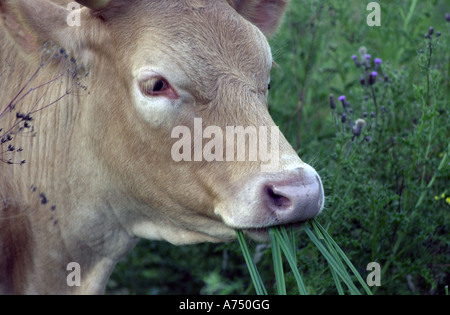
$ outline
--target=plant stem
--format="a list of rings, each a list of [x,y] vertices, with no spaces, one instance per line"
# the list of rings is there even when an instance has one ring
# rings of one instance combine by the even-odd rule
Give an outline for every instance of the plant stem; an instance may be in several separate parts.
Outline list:
[[[373,85],[370,85],[372,96],[373,99],[376,112],[375,113],[376,122],[376,126],[378,126],[378,119],[379,113],[377,101],[376,96]]]

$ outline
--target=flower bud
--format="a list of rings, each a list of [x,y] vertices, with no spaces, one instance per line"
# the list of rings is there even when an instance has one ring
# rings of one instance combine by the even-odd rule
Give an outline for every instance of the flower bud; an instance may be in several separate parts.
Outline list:
[[[369,85],[373,85],[376,81],[376,78],[378,74],[376,71],[373,71],[369,76]]]
[[[356,67],[360,67],[360,63],[356,55],[352,55],[352,59],[354,60]]]
[[[333,111],[336,107],[335,101],[334,99],[334,95],[332,94],[331,93],[329,97],[330,101],[330,107]]]
[[[365,83],[365,79],[363,76],[360,80],[361,85],[363,85],[364,87]]]

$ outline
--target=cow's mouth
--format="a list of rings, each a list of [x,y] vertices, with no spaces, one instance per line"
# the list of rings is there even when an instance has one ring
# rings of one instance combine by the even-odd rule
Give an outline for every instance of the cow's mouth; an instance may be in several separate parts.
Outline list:
[[[284,227],[288,231],[292,229],[295,231],[299,230],[303,225],[306,221],[305,222],[301,222],[295,223],[279,226],[275,226],[260,228],[251,228],[245,229],[243,230],[245,234],[246,235],[252,239],[258,242],[266,242],[270,241],[269,230],[270,228],[275,227]]]

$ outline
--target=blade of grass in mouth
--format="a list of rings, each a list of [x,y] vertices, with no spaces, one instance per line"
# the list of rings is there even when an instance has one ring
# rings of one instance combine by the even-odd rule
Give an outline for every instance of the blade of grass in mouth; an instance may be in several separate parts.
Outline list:
[[[286,290],[285,277],[283,267],[282,257],[281,253],[281,249],[277,240],[273,229],[269,229],[269,234],[271,243],[272,251],[272,256],[273,260],[275,277],[277,289],[277,295],[287,295]]]
[[[346,255],[329,234],[314,218],[308,222],[304,224],[302,228],[316,247],[326,259],[338,292],[341,295],[345,293],[341,281],[347,286],[350,294],[357,295],[361,294],[353,282],[350,275],[347,270],[345,264],[351,270],[367,294],[371,295],[372,293],[355,268]],[[285,277],[283,266],[282,252],[283,253],[291,269],[298,286],[299,293],[302,295],[308,294],[298,268],[295,237],[294,229],[292,227],[289,232],[283,226],[269,228],[269,232],[277,291],[277,294],[282,295],[287,294]],[[243,231],[236,231],[237,236],[252,280],[257,294],[260,295],[267,295],[266,289],[248,248]]]
[[[259,295],[267,295],[267,293],[266,289],[255,264],[252,258],[245,239],[244,234],[241,230],[237,230],[236,232],[239,243],[242,251],[252,280],[255,288],[256,293]]]
[[[273,238],[275,243],[281,248],[287,260],[292,271],[298,287],[299,293],[302,295],[306,295],[308,294],[297,266],[297,261],[293,249],[286,231],[284,227],[277,228],[271,228],[268,230],[272,232],[271,239]]]
[[[329,244],[334,248],[337,253],[344,261],[350,269],[357,279],[360,284],[368,295],[372,295],[372,293],[370,289],[366,283],[362,278],[359,273],[349,259],[338,245],[325,229],[324,227],[317,222],[318,221],[314,219],[309,222],[313,225],[313,227],[318,229],[324,237]]]

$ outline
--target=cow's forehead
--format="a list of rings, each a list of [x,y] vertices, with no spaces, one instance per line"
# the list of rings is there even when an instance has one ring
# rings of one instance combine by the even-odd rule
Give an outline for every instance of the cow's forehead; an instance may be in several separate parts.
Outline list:
[[[226,76],[236,81],[240,81],[255,90],[263,88],[267,85],[268,74],[272,64],[271,52],[266,38],[259,29],[244,19],[225,1],[180,1],[175,4],[166,6],[160,5],[156,6],[154,12],[149,6],[146,12],[141,12],[138,31],[136,37],[135,53],[131,62],[134,73],[141,68],[148,66],[157,66],[164,67],[166,71],[178,71],[175,75],[184,74],[190,81],[198,84],[197,90],[202,90],[206,98],[212,97],[213,91],[208,92],[208,89],[216,89],[218,78]]]

